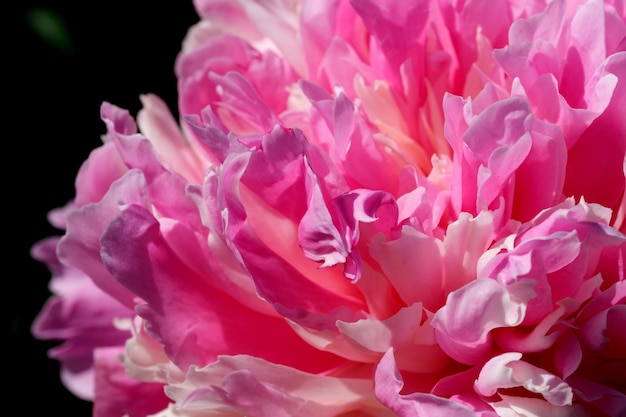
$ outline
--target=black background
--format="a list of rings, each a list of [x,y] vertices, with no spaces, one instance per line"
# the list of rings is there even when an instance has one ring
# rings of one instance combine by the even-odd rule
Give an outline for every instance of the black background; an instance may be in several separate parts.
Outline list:
[[[136,113],[140,109],[139,94],[154,93],[165,99],[176,116],[176,82],[174,74],[174,62],[188,28],[199,20],[190,1],[109,0],[105,2],[45,1],[26,0],[12,3],[17,9],[5,16],[4,58],[3,131],[4,147],[3,154],[4,280],[10,284],[4,291],[5,361],[10,371],[3,387],[9,387],[9,397],[5,396],[5,404],[13,403],[23,415],[91,416],[91,404],[73,397],[60,383],[58,364],[47,357],[47,350],[57,343],[34,340],[30,333],[31,323],[49,295],[47,284],[51,276],[46,267],[32,260],[29,255],[30,247],[38,240],[59,232],[46,222],[47,212],[68,202],[74,195],[74,178],[79,166],[93,148],[99,145],[104,126],[99,118],[100,103],[105,100]],[[37,34],[29,24],[28,17],[33,8],[42,8],[58,14],[64,22],[72,43],[71,51],[56,47]]]

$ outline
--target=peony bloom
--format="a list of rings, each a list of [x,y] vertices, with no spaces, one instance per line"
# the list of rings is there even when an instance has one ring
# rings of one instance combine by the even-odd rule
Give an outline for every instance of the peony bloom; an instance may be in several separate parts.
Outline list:
[[[140,97],[144,107],[136,117],[108,102],[100,108],[107,135],[78,171],[74,201],[49,217],[65,234],[36,244],[32,255],[51,266],[53,296],[32,327],[36,337],[64,340],[52,355],[63,363],[63,382],[78,396],[93,400],[95,417],[311,416],[430,417],[622,416],[626,411],[626,234],[626,12],[621,0],[492,1],[402,0],[195,0],[200,21],[189,30],[176,63],[181,121],[175,120],[164,102],[153,94]]]

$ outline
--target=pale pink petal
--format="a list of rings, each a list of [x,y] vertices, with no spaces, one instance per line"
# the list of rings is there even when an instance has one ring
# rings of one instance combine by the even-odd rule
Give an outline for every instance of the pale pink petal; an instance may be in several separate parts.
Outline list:
[[[452,292],[448,295],[445,306],[440,309],[435,315],[432,324],[437,332],[437,338],[444,351],[457,361],[467,364],[475,364],[485,359],[490,353],[492,348],[490,331],[500,327],[510,327],[519,325],[523,320],[526,313],[526,307],[529,300],[536,295],[533,289],[535,283],[531,279],[521,280],[515,284],[505,286],[492,279],[480,278]]]
[[[491,405],[496,411],[498,416],[507,417],[587,417],[590,415],[582,405],[564,406],[558,406],[551,404],[543,399],[508,395],[501,395],[502,401],[491,403]]]
[[[124,351],[119,356],[120,363],[124,366],[125,371],[128,376],[141,381],[148,382],[156,382],[165,384],[169,381],[183,378],[182,372],[169,359],[165,353],[162,345],[150,336],[146,330],[145,321],[136,315],[132,321],[131,325],[132,336],[124,343]]]
[[[155,95],[149,94],[140,96],[143,107],[137,115],[137,122],[141,131],[150,141],[167,168],[180,173],[190,181],[200,182],[202,178],[202,165],[200,160],[181,133],[179,127],[164,101]]]
[[[259,297],[254,282],[241,264],[235,253],[228,247],[224,234],[221,215],[217,210],[215,201],[217,200],[218,180],[215,172],[209,171],[206,177],[204,187],[200,189],[193,187],[188,187],[188,195],[196,204],[203,220],[203,224],[209,229],[206,238],[206,245],[196,239],[199,243],[191,252],[197,254],[196,259],[206,259],[206,273],[210,275],[216,286],[228,293],[245,305],[254,310],[266,315],[278,315],[273,307]]]
[[[400,393],[404,384],[402,377],[396,366],[394,356],[393,350],[389,349],[384,355],[377,367],[374,379],[374,383],[376,395],[380,402],[387,406],[400,417],[446,417],[452,415],[462,417],[476,417],[477,415],[471,408],[443,397],[439,397],[432,394],[422,393],[416,393],[404,395]]]
[[[420,373],[432,373],[441,371],[449,363],[449,359],[437,345],[434,332],[428,320],[422,320],[422,306],[418,303],[402,309],[393,316],[385,320],[364,319],[351,323],[341,321],[336,324],[342,335],[360,347],[376,353],[382,354],[393,347],[399,367],[404,370]]]
[[[378,263],[404,302],[408,305],[418,302],[422,302],[425,308],[432,312],[436,311],[444,304],[445,296],[443,289],[444,279],[443,259],[444,255],[443,243],[437,239],[423,234],[411,227],[404,226],[399,237],[385,242],[384,235],[380,234],[374,236],[370,243],[371,254]]]
[[[449,224],[443,241],[444,249],[445,278],[443,284],[446,295],[476,278],[478,271],[478,260],[492,242],[494,230],[493,217],[489,211],[480,212],[477,217],[472,217],[467,213],[461,213],[456,221]]]
[[[299,34],[298,19],[298,1],[294,0],[264,0],[260,1],[242,0],[238,0],[239,3],[246,12],[250,20],[276,47],[299,75],[304,76],[307,74],[304,53],[298,45]]]
[[[487,397],[493,396],[500,389],[522,387],[531,392],[540,394],[551,404],[558,406],[571,405],[573,397],[572,389],[558,377],[525,361],[521,360],[523,354],[515,352],[510,352],[493,357],[484,365],[476,382],[475,387],[478,393]]]
[[[246,415],[330,417],[344,414],[349,415],[351,411],[357,413],[370,414],[382,417],[391,417],[392,413],[384,408],[375,398],[369,379],[353,378],[339,378],[310,374],[291,368],[266,362],[261,359],[243,355],[233,357],[222,356],[214,363],[203,368],[191,367],[184,382],[170,385],[166,390],[169,396],[177,401],[180,411],[191,413],[201,411],[210,416],[232,415]]]

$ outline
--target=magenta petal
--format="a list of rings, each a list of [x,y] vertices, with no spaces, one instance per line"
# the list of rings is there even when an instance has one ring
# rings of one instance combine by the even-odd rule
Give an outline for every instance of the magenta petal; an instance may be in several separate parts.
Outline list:
[[[393,70],[392,76],[399,78],[398,68],[408,59],[416,59],[415,55],[419,55],[423,50],[420,44],[427,26],[431,9],[430,2],[419,2],[413,3],[388,1],[352,0],[351,4],[362,19],[364,23],[378,43],[386,58],[389,62],[389,67]]]
[[[555,352],[555,366],[564,380],[575,372],[580,364],[583,354],[580,344],[578,340],[573,332],[566,332],[556,343],[554,348]]]

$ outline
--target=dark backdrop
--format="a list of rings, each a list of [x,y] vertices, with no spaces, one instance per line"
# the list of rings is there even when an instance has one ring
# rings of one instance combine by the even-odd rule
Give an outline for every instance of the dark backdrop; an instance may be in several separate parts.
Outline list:
[[[57,343],[34,340],[30,333],[31,323],[49,295],[47,283],[51,275],[44,266],[30,259],[29,252],[31,245],[40,239],[59,232],[47,224],[46,215],[49,210],[63,205],[74,196],[73,177],[91,149],[99,145],[104,126],[99,118],[99,105],[105,100],[127,109],[134,115],[140,107],[139,94],[154,93],[165,99],[175,112],[176,84],[173,69],[174,61],[188,27],[198,20],[191,1],[109,0],[105,2],[78,2],[66,0],[23,0],[12,5],[18,9],[5,16],[4,60],[3,131],[4,141],[3,162],[4,262],[4,280],[10,284],[4,292],[6,360],[9,367],[9,397],[4,398],[21,410],[19,414],[32,415],[91,416],[91,404],[74,398],[60,383],[57,363],[46,356],[46,351]],[[51,12],[64,22],[70,42],[51,42],[38,34],[34,27],[47,27],[42,12]]]

